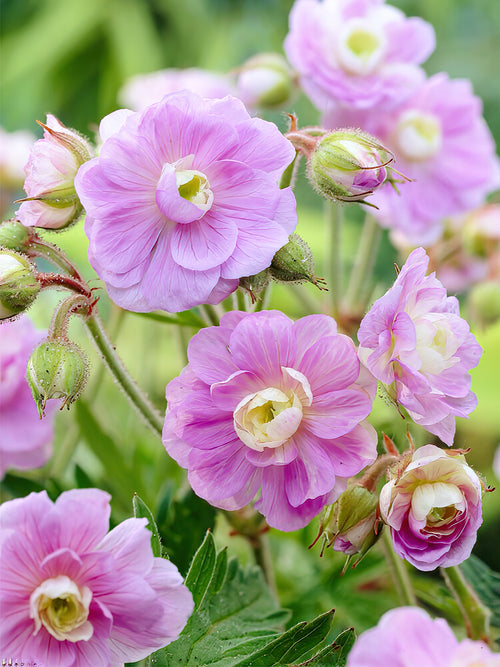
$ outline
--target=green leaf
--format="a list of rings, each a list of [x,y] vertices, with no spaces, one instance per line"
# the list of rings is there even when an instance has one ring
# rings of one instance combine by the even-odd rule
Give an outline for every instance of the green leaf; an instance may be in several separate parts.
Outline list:
[[[162,546],[157,526],[152,513],[144,501],[135,492],[132,501],[133,509],[135,518],[146,518],[148,521],[147,528],[152,532],[151,543],[153,554],[156,557],[162,557]]]
[[[500,627],[500,574],[493,570],[476,556],[473,555],[459,566],[467,580],[471,583],[482,602],[491,610],[492,614],[490,621],[491,625],[495,627]]]
[[[260,665],[273,666],[277,667],[295,662],[303,657],[310,651],[319,645],[328,634],[332,626],[334,609],[319,616],[311,622],[303,622],[299,623],[258,651],[253,653],[245,659],[236,663],[237,667],[251,667]]]
[[[176,665],[191,667],[209,665],[213,667],[267,667],[296,664],[300,660],[309,659],[316,662],[306,663],[318,666],[322,664],[343,666],[354,637],[353,630],[347,631],[338,637],[334,644],[322,646],[331,629],[334,610],[322,614],[310,622],[301,622],[280,635],[283,625],[289,617],[289,612],[280,609],[266,584],[261,569],[256,566],[242,567],[234,557],[228,560],[226,549],[217,552],[212,534],[208,531],[202,544],[195,554],[185,581],[193,596],[195,608],[178,640],[149,657],[148,666],[153,667],[172,667]],[[315,650],[317,655],[310,659]],[[325,658],[327,662],[319,662]]]
[[[344,667],[347,661],[348,654],[354,643],[356,636],[352,628],[344,631],[337,637],[334,643],[328,646],[317,653],[311,659],[296,666],[297,667],[323,667],[327,665],[330,667]]]

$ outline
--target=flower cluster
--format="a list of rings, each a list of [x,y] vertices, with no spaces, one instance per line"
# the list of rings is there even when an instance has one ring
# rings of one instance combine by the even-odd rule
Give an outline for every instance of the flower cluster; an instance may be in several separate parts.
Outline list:
[[[482,522],[482,485],[476,473],[467,465],[463,456],[454,450],[445,451],[433,445],[426,445],[416,450],[404,471],[396,471],[393,477],[382,489],[379,502],[381,515],[385,523],[390,526],[395,552],[422,571],[432,570],[439,566],[448,567],[461,563],[468,558],[476,539],[477,530]]]
[[[465,639],[459,642],[445,620],[441,618],[433,619],[422,609],[414,607],[401,607],[392,610],[383,615],[376,627],[362,633],[357,640],[348,657],[347,667],[407,667],[411,664],[429,667],[470,667],[474,665],[488,667],[498,667],[500,663],[500,656],[494,654],[484,642]],[[407,661],[411,655],[411,662]]]
[[[434,49],[435,42],[434,29],[420,18],[406,18],[401,11],[378,0],[297,0],[290,15],[290,30],[284,45],[287,56],[300,75],[300,81],[304,90],[318,108],[323,111],[344,106],[360,109],[372,108],[376,105],[387,109],[399,102],[410,94],[424,78],[424,72],[417,66],[423,63]]]
[[[294,530],[307,524],[326,504],[334,502],[346,486],[347,479],[357,473],[376,458],[376,438],[373,428],[362,420],[370,413],[375,387],[373,380],[361,371],[352,340],[336,332],[335,320],[323,315],[307,316],[294,323],[279,311],[254,313],[230,312],[222,318],[220,326],[201,330],[190,342],[188,350],[189,366],[167,386],[166,394],[168,403],[163,438],[167,452],[187,470],[190,483],[196,493],[218,507],[231,510],[242,508],[253,499],[260,488],[261,494],[255,506],[266,518],[270,525],[283,530]]]
[[[146,519],[127,519],[107,534],[110,510],[108,493],[95,489],[65,491],[54,504],[44,492],[31,494],[27,497],[6,502],[0,507],[0,525],[2,533],[0,568],[0,602],[3,618],[0,634],[1,655],[19,656],[47,667],[106,667],[140,659],[177,638],[193,608],[192,598],[175,566],[167,560],[153,557]]]
[[[143,113],[115,112],[101,122],[102,146],[100,156],[82,166],[76,179],[76,189],[87,212],[86,231],[90,240],[89,259],[99,276],[105,281],[110,297],[121,307],[141,312],[159,309],[176,312],[204,303],[218,303],[236,289],[240,277],[256,274],[269,266],[276,251],[286,244],[297,223],[294,197],[290,188],[279,190],[276,179],[295,157],[293,147],[273,124],[249,116],[242,103],[230,96],[220,100],[207,100],[185,91],[167,96],[159,103],[145,109]]]
[[[375,303],[362,321],[358,333],[360,358],[374,376],[386,386],[389,396],[406,409],[413,420],[452,446],[455,429],[455,416],[466,417],[476,408],[477,399],[470,389],[470,369],[478,364],[481,354],[481,349],[465,320],[460,317],[458,302],[455,297],[448,297],[444,288],[433,274],[426,276],[428,258],[423,248],[418,248],[411,253],[391,289]]]
[[[29,319],[25,316],[14,321],[4,322],[0,325],[0,404],[1,426],[0,449],[0,479],[8,468],[27,469],[40,467],[47,462],[51,454],[53,435],[52,419],[54,410],[50,408],[46,419],[40,422],[30,389],[25,377],[27,361],[34,347],[41,341],[45,334],[43,331],[37,331]]]

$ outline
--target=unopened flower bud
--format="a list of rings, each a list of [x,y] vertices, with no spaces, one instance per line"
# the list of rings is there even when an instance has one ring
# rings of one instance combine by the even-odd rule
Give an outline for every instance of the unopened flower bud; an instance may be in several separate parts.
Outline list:
[[[47,124],[40,123],[44,129],[44,137],[34,143],[26,169],[27,175],[24,186],[27,195],[16,214],[23,225],[41,227],[51,229],[62,229],[77,221],[83,212],[83,208],[78,198],[74,185],[74,179],[81,165],[93,156],[93,150],[90,144],[75,131],[67,128],[50,113],[47,117]]]
[[[15,251],[22,252],[29,243],[31,238],[30,231],[18,221],[13,218],[13,219],[0,223],[0,247]]]
[[[393,160],[393,154],[385,148],[369,135],[358,131],[339,130],[329,133],[321,138],[309,157],[308,164],[308,176],[314,188],[323,196],[329,199],[344,201],[362,201],[387,181],[391,180],[388,166]]]
[[[350,556],[358,554],[357,563],[373,545],[378,537],[377,527],[378,521],[377,514],[378,496],[356,483],[348,486],[335,503],[327,509],[321,526],[326,546],[332,546],[335,551],[343,552]]]
[[[85,385],[87,377],[87,360],[82,350],[75,344],[66,340],[54,339],[48,339],[39,345],[33,352],[28,362],[27,369],[27,377],[40,417],[44,415],[46,403],[48,399],[63,399],[61,409],[65,406],[69,407],[80,395]]]
[[[41,288],[39,283],[36,278],[35,270],[32,264],[20,254],[6,249],[0,249],[0,320],[10,318],[20,313],[25,310],[32,304]]]
[[[483,325],[490,325],[500,319],[500,282],[492,280],[476,284],[471,290],[468,296],[468,305],[471,312],[472,319],[477,321]]]
[[[297,282],[308,281],[323,289],[324,279],[314,276],[314,259],[311,251],[308,245],[301,237],[296,234],[292,234],[289,238],[289,242],[284,246],[274,255],[269,271],[270,275],[276,280],[286,282]]]
[[[291,101],[296,90],[295,75],[283,56],[273,53],[264,53],[253,57],[246,61],[239,71],[237,82],[237,95],[248,108],[259,109],[266,108],[270,109],[282,107]]]

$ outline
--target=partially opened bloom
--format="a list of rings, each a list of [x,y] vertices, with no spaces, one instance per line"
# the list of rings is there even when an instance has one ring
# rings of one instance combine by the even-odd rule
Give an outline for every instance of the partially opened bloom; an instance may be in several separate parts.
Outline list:
[[[481,101],[473,94],[470,82],[466,80],[450,80],[444,72],[431,77],[416,90],[412,96],[390,113],[379,111],[359,114],[349,122],[376,136],[395,156],[397,168],[413,181],[402,184],[398,192],[389,186],[379,189],[370,200],[379,210],[374,212],[382,225],[402,233],[411,244],[427,246],[435,242],[442,234],[444,218],[466,213],[483,204],[486,196],[500,185],[500,172],[493,138],[483,118]],[[334,112],[325,116],[323,120],[326,127],[335,127],[347,118]]]
[[[426,275],[429,260],[423,248],[418,248],[411,253],[393,285],[385,295],[376,301],[361,323],[358,334],[359,344],[359,357],[376,378],[385,385],[390,397],[405,408],[413,420],[451,446],[455,431],[455,416],[466,417],[475,409],[477,402],[475,394],[470,391],[471,380],[469,370],[478,364],[481,354],[481,349],[465,320],[460,317],[457,298],[446,296],[446,291],[434,274]]]
[[[4,503],[0,509],[0,524],[2,532],[0,570],[0,601],[3,619],[0,635],[1,654],[33,661],[42,667],[107,667],[138,660],[176,639],[193,609],[192,597],[174,565],[167,560],[153,557],[146,519],[127,519],[108,533],[110,510],[108,493],[95,489],[65,491],[54,504],[44,491]]]
[[[74,179],[80,166],[92,156],[93,150],[89,143],[75,131],[67,128],[55,117],[48,113],[44,131],[44,137],[33,144],[28,163],[25,168],[26,176],[24,187],[27,195],[16,214],[18,219],[25,225],[53,229],[62,229],[77,221],[83,211],[75,191]]]
[[[26,377],[26,367],[30,354],[47,333],[36,329],[25,315],[14,321],[2,322],[0,328],[0,480],[4,476],[6,469],[25,469],[38,468],[47,462],[51,454],[53,435],[53,407],[49,409],[46,419],[40,420]]]
[[[500,663],[500,656],[493,654],[484,642],[465,639],[459,642],[453,633],[446,620],[441,618],[433,619],[422,609],[415,607],[401,607],[390,610],[383,615],[377,626],[360,634],[348,656],[347,667],[498,667]]]
[[[178,377],[169,383],[166,393],[168,404],[162,440],[168,453],[186,469],[193,491],[217,507],[233,510],[241,508],[250,502],[260,489],[260,496],[255,505],[271,525],[282,530],[294,530],[304,526],[328,503],[332,503],[346,487],[347,478],[356,474],[376,458],[376,436],[372,427],[363,421],[371,410],[375,382],[360,370],[353,342],[347,337],[337,333],[335,321],[326,315],[312,315],[293,322],[279,311],[254,313],[230,312],[222,318],[220,326],[203,329],[191,340],[188,350],[189,364]]]
[[[482,485],[477,475],[467,464],[464,457],[454,450],[445,451],[433,445],[427,445],[415,451],[409,464],[402,473],[398,470],[394,476],[382,489],[379,502],[382,519],[390,526],[395,552],[421,570],[428,571],[440,566],[449,567],[463,562],[470,554],[476,539],[477,530],[482,522]]]
[[[407,18],[399,9],[385,4],[380,0],[297,0],[290,14],[290,30],[284,44],[285,51],[291,63],[299,73],[301,85],[314,104],[322,111],[341,106],[363,109],[377,107],[386,109],[404,100],[424,78],[423,71],[417,66],[423,63],[434,49],[435,41],[434,31],[431,25],[419,18]]]
[[[187,90],[207,98],[221,98],[234,93],[234,87],[227,76],[196,68],[177,69],[169,68],[144,74],[135,75],[128,80],[119,92],[119,101],[126,107],[138,112],[158,102],[167,94]]]
[[[139,113],[119,111],[105,118],[101,124],[101,133],[105,139],[99,157],[82,166],[76,180],[77,190],[87,212],[86,231],[90,239],[89,258],[98,275],[105,281],[110,297],[121,307],[140,312],[161,309],[176,312],[204,303],[217,303],[237,288],[239,277],[257,274],[269,266],[276,251],[286,243],[296,224],[295,200],[290,188],[279,190],[276,179],[293,159],[295,152],[290,142],[283,137],[275,125],[249,116],[240,100],[229,97],[219,100],[204,99],[185,91],[167,96],[160,102]]]

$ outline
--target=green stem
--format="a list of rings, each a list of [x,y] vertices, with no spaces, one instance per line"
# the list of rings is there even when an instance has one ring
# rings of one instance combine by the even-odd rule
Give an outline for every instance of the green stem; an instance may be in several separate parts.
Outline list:
[[[91,309],[91,305],[88,297],[81,294],[74,294],[59,303],[52,319],[49,332],[49,338],[61,338],[66,339],[67,335],[68,322],[71,315],[79,313],[86,317]]]
[[[33,239],[29,247],[29,252],[37,256],[40,256],[62,269],[79,281],[83,279],[78,271],[65,256],[61,249],[56,246],[45,241],[38,236]]]
[[[474,640],[482,640],[490,644],[489,636],[491,611],[481,601],[457,565],[446,568],[441,568],[441,573],[448,587],[456,601],[463,618],[467,633],[470,638]]]
[[[388,565],[400,600],[403,605],[415,606],[418,604],[405,563],[394,551],[389,527],[383,527],[382,544]]]
[[[151,428],[161,437],[163,426],[163,417],[145,394],[138,386],[131,376],[128,370],[118,355],[105,330],[102,322],[97,312],[96,311],[86,320],[85,325],[108,368],[130,401],[137,409]]]
[[[273,562],[272,556],[270,548],[269,539],[267,534],[261,533],[250,539],[250,543],[255,557],[256,564],[260,566],[263,571],[266,581],[270,589],[276,600],[278,600],[278,592],[275,578]]]
[[[327,275],[331,298],[332,314],[334,318],[338,317],[340,309],[342,282],[343,265],[342,258],[342,236],[343,214],[342,205],[327,201],[325,204],[325,221],[328,231],[328,261],[329,263]]]
[[[213,305],[207,304],[203,304],[205,305],[200,306],[200,311],[205,317],[209,324],[210,325],[218,326],[219,322],[219,317]]]
[[[373,216],[367,214],[361,234],[357,253],[351,273],[346,298],[350,311],[355,312],[358,307],[364,308],[365,303],[360,303],[364,287],[368,282],[373,272],[378,248],[382,233],[380,226]]]

